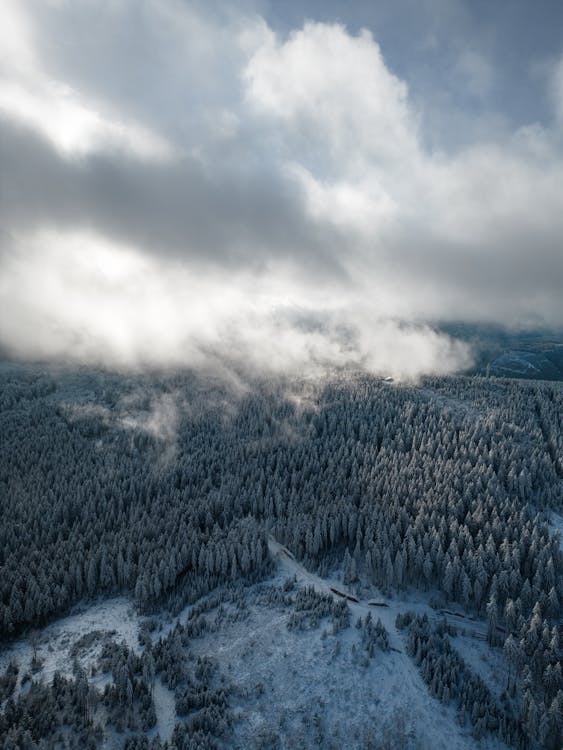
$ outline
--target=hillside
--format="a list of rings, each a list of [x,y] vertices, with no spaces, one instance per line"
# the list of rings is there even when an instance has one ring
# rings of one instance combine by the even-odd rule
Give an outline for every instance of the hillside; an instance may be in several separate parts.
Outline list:
[[[1,371],[2,496],[5,500],[0,549],[0,624],[4,646],[0,658],[0,731],[6,747],[49,747],[184,748],[207,747],[447,748],[557,747],[561,696],[559,635],[562,559],[556,528],[561,513],[561,386],[554,384],[472,377],[428,379],[412,386],[363,376],[326,378],[325,382],[206,380],[192,374],[163,377],[6,366]]]

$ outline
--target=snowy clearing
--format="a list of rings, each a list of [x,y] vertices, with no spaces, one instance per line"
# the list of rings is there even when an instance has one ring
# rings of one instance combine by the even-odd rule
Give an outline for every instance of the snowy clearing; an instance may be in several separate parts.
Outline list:
[[[213,657],[232,688],[230,704],[235,716],[232,748],[268,747],[272,737],[284,737],[281,747],[361,747],[393,726],[400,725],[414,747],[459,750],[503,747],[497,740],[482,741],[480,745],[471,737],[470,728],[458,726],[453,705],[444,705],[431,696],[411,658],[405,652],[404,635],[394,627],[397,614],[408,609],[427,614],[435,621],[442,617],[428,606],[423,595],[386,599],[387,607],[371,607],[367,601],[384,599],[376,590],[358,592],[359,602],[347,601],[351,613],[350,626],[335,635],[323,620],[317,629],[288,630],[289,609],[279,606],[264,603],[263,590],[295,578],[298,586],[313,586],[317,592],[339,598],[330,589],[346,590],[339,579],[324,579],[306,569],[280,544],[270,537],[269,549],[277,567],[272,578],[245,589],[248,612],[234,621],[226,620],[219,629],[189,640],[193,655]],[[42,630],[36,639],[37,653],[44,666],[34,678],[51,681],[56,670],[71,675],[74,655],[89,673],[99,657],[101,638],[108,635],[139,652],[138,629],[144,618],[136,614],[129,599],[118,597],[84,606]],[[452,639],[470,666],[499,694],[504,676],[501,653],[468,635]],[[157,725],[148,733],[169,740],[177,720],[174,694],[157,676],[153,694]],[[367,660],[362,653],[356,621],[369,615],[385,625],[392,650]],[[14,657],[21,666],[19,680],[30,668],[34,645],[28,637],[10,643],[0,655],[0,669]],[[178,617],[150,617],[156,627],[152,634],[153,640],[167,636],[177,622],[185,622],[192,606],[185,608]],[[109,681],[109,675],[98,673],[90,677],[91,684],[100,691]],[[107,733],[107,747],[119,746],[119,735]],[[482,623],[464,623],[483,630]],[[213,623],[214,609],[206,615]]]

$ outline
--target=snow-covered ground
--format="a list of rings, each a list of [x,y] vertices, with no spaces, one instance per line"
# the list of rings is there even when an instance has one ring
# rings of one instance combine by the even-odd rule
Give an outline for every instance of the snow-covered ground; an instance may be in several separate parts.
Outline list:
[[[382,717],[403,717],[422,747],[452,749],[478,747],[467,730],[460,727],[455,720],[455,712],[452,706],[446,707],[431,697],[413,662],[406,654],[403,635],[395,626],[396,614],[410,610],[427,613],[431,619],[437,619],[437,613],[431,609],[421,595],[404,598],[385,599],[374,589],[357,603],[348,601],[352,615],[350,628],[338,638],[342,643],[339,656],[331,661],[326,652],[330,654],[331,638],[325,639],[325,645],[308,659],[310,651],[292,659],[307,680],[306,674],[315,675],[315,682],[318,686],[316,700],[322,701],[326,685],[330,685],[329,717],[332,712],[336,718],[332,730],[338,733],[340,723],[346,718],[342,716],[342,705],[350,719],[344,726],[360,728],[366,726],[382,727]],[[358,617],[365,618],[370,611],[375,621],[379,617],[388,632],[392,651],[388,653],[379,652],[367,668],[358,668],[350,654],[353,644],[358,642],[357,630],[353,626]],[[269,543],[271,554],[279,561],[278,576],[295,576],[302,585],[313,585],[318,592],[328,593],[332,588],[347,591],[339,580],[323,579],[308,571],[272,538]],[[476,659],[481,660],[480,669],[474,670],[485,677],[483,665],[488,664],[488,646],[469,635],[454,638],[454,644],[471,666]],[[283,633],[277,622],[274,626],[282,642],[294,634]],[[368,604],[369,600],[385,601],[388,607],[373,607]],[[485,630],[477,623],[463,623],[468,629]],[[278,681],[287,697],[287,677]],[[272,671],[269,657],[262,662]],[[293,691],[289,692],[289,703],[293,702]],[[499,743],[492,742],[491,747],[500,747]]]
[[[231,686],[230,704],[235,716],[232,745],[237,748],[272,747],[318,747],[335,748],[369,746],[369,737],[380,737],[387,731],[403,724],[405,736],[416,737],[417,747],[453,750],[502,747],[493,738],[477,743],[471,736],[469,727],[460,727],[455,718],[455,708],[432,698],[413,661],[405,653],[404,634],[395,627],[396,615],[409,609],[428,613],[433,620],[441,616],[428,606],[428,594],[413,594],[386,600],[388,607],[370,607],[368,600],[384,598],[374,589],[362,588],[357,591],[359,603],[348,601],[351,626],[334,635],[328,620],[322,621],[320,627],[308,630],[289,630],[287,624],[292,608],[265,602],[264,587],[282,585],[289,577],[302,586],[312,585],[319,592],[328,593],[332,587],[345,590],[339,579],[322,578],[308,571],[272,538],[268,545],[278,567],[270,580],[246,589],[247,613],[239,618],[224,618],[219,629],[190,640],[190,650],[196,655],[213,657]],[[44,668],[33,678],[51,680],[55,670],[70,674],[75,656],[90,675],[90,667],[96,663],[104,637],[110,636],[139,651],[138,632],[142,620],[126,597],[119,597],[82,606],[42,630],[34,641]],[[482,676],[497,696],[502,691],[505,674],[500,649],[492,650],[469,632],[452,640],[473,670]],[[361,633],[354,626],[359,616],[364,619],[369,612],[387,628],[392,649],[388,654],[378,650],[369,661],[361,644]],[[157,678],[153,692],[158,725],[149,733],[169,740],[176,720],[174,694]],[[29,637],[10,642],[0,653],[0,670],[14,657],[20,665],[19,680],[30,669],[34,645]],[[153,638],[165,636],[177,621],[185,622],[190,606],[177,617],[159,616]],[[110,675],[95,674],[90,677],[92,684],[102,690]],[[470,631],[485,632],[484,624],[458,619]],[[276,737],[284,738],[281,745],[271,744]],[[207,616],[212,622],[215,614],[211,610]]]
[[[116,597],[75,607],[69,615],[56,621],[39,631],[35,640],[37,656],[42,663],[42,669],[37,677],[50,681],[56,671],[68,675],[72,674],[73,653],[83,666],[87,668],[96,662],[101,648],[102,635],[111,634],[116,641],[125,641],[132,649],[139,650],[138,636],[139,618],[130,600],[125,597]],[[34,636],[20,638],[0,648],[0,671],[5,669],[10,660],[15,659],[20,667],[19,679],[30,670],[34,649]],[[101,636],[88,643],[84,637],[96,632]],[[98,676],[94,684],[103,682]]]
[[[544,364],[546,361],[543,355],[533,352],[511,350],[502,354],[491,363],[491,370],[505,372],[520,374],[529,374],[532,372],[540,372],[540,368],[539,363]]]
[[[460,635],[452,640],[452,644],[462,655],[465,661],[474,673],[480,676],[487,685],[495,697],[499,699],[500,695],[507,686],[507,666],[500,648],[489,648],[482,642],[467,636]]]
[[[169,740],[172,734],[176,721],[175,701],[173,693],[163,684],[158,676],[155,680],[153,696],[155,711],[157,719],[157,726],[148,732],[149,736],[159,735],[162,740]]]

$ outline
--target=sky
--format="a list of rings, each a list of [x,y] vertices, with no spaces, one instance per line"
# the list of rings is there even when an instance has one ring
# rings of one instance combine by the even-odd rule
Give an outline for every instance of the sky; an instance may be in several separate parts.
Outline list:
[[[469,347],[439,331],[446,322],[485,323],[528,329],[563,326],[563,8],[560,0],[357,0],[241,0],[235,3],[176,0],[2,0],[0,7],[0,349],[9,357],[125,368],[222,367],[229,363],[268,373],[312,373],[342,365],[405,378],[459,371],[472,362]]]

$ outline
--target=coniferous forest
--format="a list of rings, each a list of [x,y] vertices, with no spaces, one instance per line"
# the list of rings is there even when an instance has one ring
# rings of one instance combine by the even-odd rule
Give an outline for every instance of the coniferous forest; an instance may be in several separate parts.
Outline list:
[[[1,371],[0,396],[0,637],[6,657],[0,675],[0,746],[7,749],[102,747],[109,737],[116,747],[181,749],[244,746],[238,738],[240,686],[212,651],[224,627],[242,627],[260,606],[287,616],[287,637],[302,638],[318,630],[334,661],[353,636],[351,665],[361,671],[384,659],[404,658],[433,701],[446,705],[472,742],[498,742],[514,748],[560,748],[563,702],[560,644],[563,558],[553,519],[560,517],[563,493],[563,391],[560,384],[476,377],[430,378],[409,386],[362,375],[327,378],[323,383],[291,380],[205,381],[197,375],[144,376],[8,367]],[[142,621],[134,646],[96,630],[75,643],[71,669],[46,674],[41,657],[41,634],[51,624],[86,603],[126,596]],[[481,647],[507,671],[497,695],[457,648],[464,619],[482,634]],[[257,735],[250,747],[343,747],[323,726],[323,716],[302,728],[303,745],[283,742],[284,730]],[[423,742],[396,724],[367,730],[350,747],[425,747]],[[155,683],[173,697],[175,720],[168,738],[159,733]],[[311,581],[279,578],[276,551]],[[23,641],[33,644],[33,657],[28,667],[10,656],[12,646]],[[79,653],[96,646],[96,665],[84,666]],[[392,624],[377,617],[388,608],[398,613]],[[166,633],[158,623],[164,612],[173,624]],[[366,616],[367,591],[378,600]],[[339,581],[320,591],[317,581]],[[243,700],[261,700],[261,688]],[[418,595],[416,612],[407,602]],[[209,654],[196,644],[211,643]],[[97,685],[94,673],[108,676]]]
[[[563,750],[563,0],[241,0],[0,0],[0,750]]]

